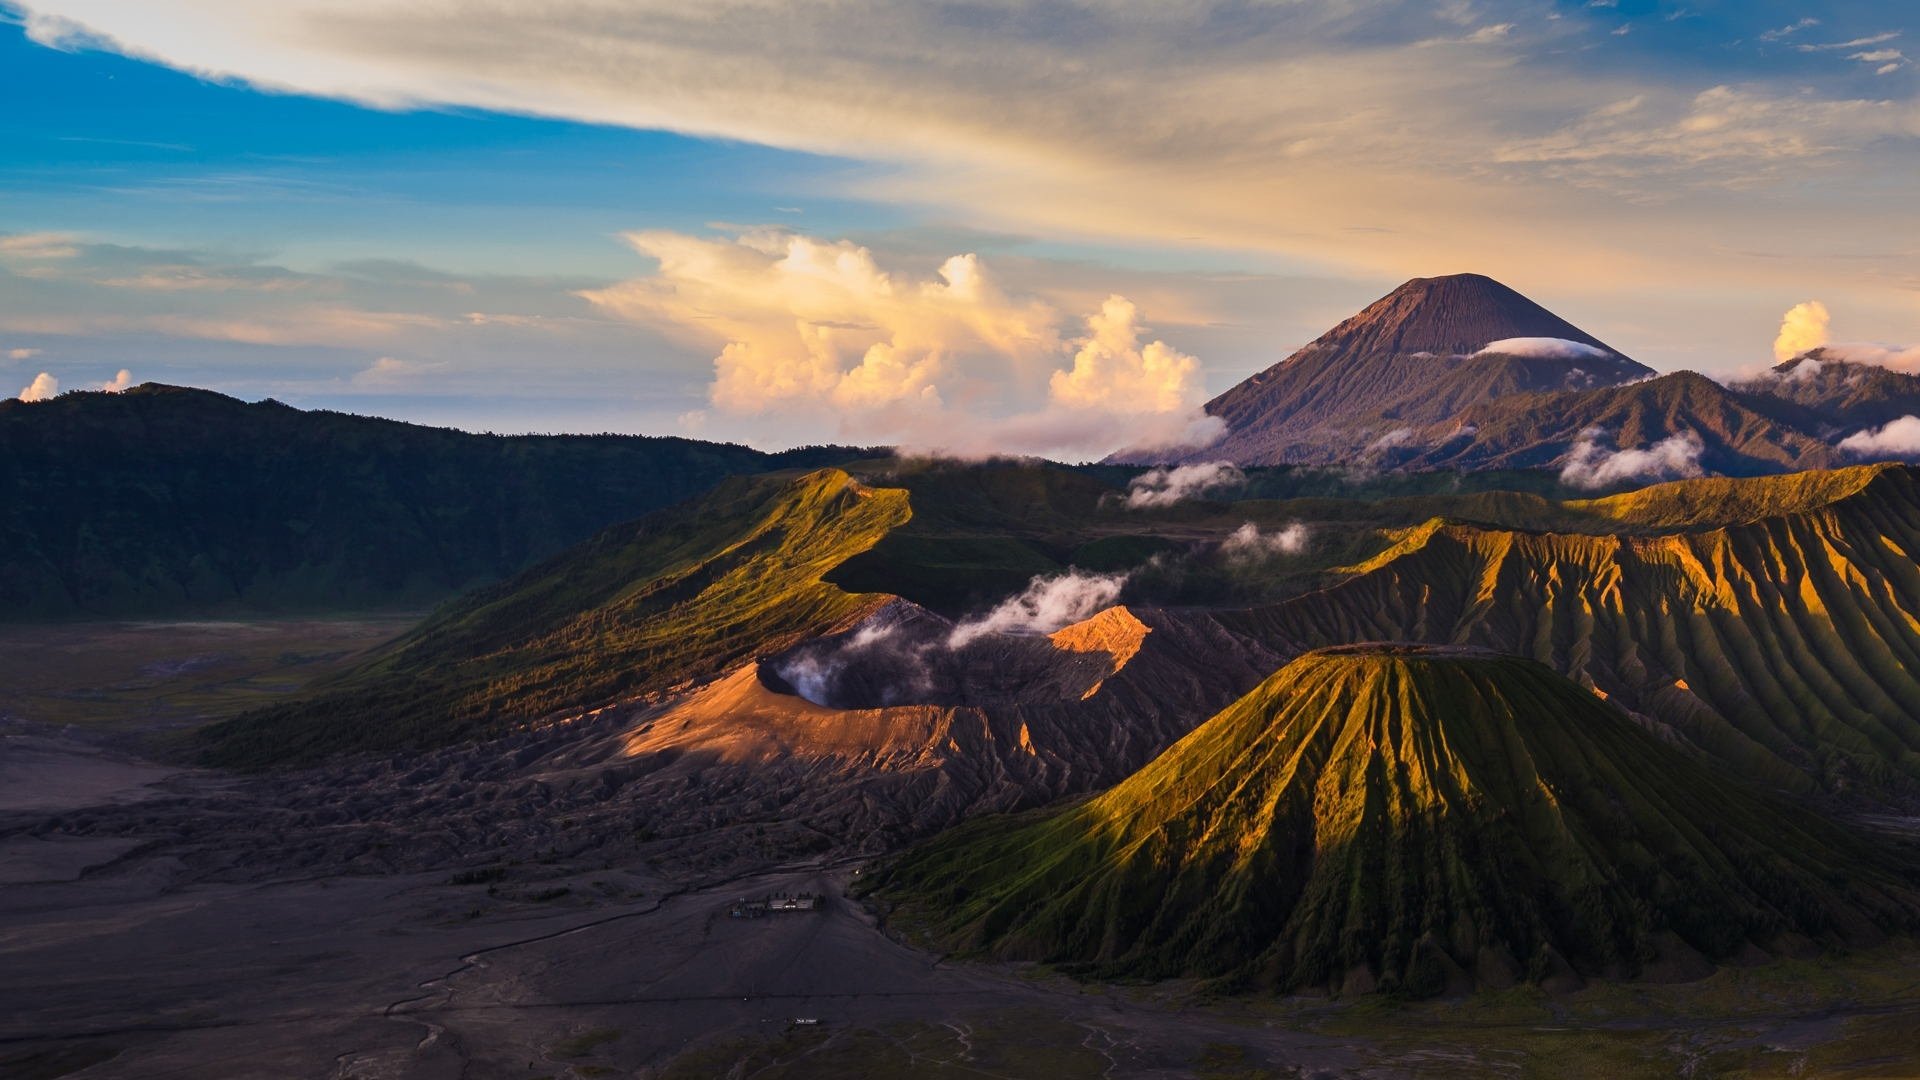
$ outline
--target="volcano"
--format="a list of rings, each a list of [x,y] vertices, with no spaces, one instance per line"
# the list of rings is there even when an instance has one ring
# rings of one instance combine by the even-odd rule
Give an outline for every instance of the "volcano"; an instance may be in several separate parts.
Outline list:
[[[1615,385],[1650,376],[1654,372],[1505,285],[1479,274],[1461,274],[1410,280],[1280,362],[1209,401],[1205,411],[1224,420],[1228,432],[1222,442],[1190,452],[1190,459],[1227,459],[1244,466],[1347,461],[1381,444],[1393,445],[1395,433],[1448,422],[1468,407],[1509,394],[1587,389]]]
[[[1551,985],[1597,976],[1702,975],[1714,959],[1868,941],[1920,918],[1909,852],[1881,850],[1801,810],[1734,786],[1648,733],[1621,711],[1538,662],[1460,646],[1345,646],[1304,654],[1105,795],[1059,812],[976,821],[935,839],[880,872],[880,891],[897,902],[896,915],[952,948],[1053,963],[1097,977],[1213,976],[1231,985],[1426,994],[1524,979]]]

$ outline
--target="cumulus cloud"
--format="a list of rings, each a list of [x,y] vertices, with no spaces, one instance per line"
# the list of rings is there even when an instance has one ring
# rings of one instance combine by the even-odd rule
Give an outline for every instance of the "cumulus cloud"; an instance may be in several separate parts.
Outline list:
[[[1808,351],[1826,345],[1829,337],[1830,314],[1825,304],[1816,299],[1797,304],[1785,312],[1773,347],[1776,361],[1783,362]]]
[[[8,360],[13,361],[27,360],[41,355],[42,349],[21,347],[7,350],[5,354]]]
[[[1837,446],[1843,451],[1862,458],[1909,458],[1920,457],[1920,417],[1909,415],[1893,420],[1880,428],[1864,430],[1842,439]]]
[[[715,407],[736,414],[758,414],[798,403],[873,412],[904,404],[940,405],[940,385],[959,357],[993,356],[1017,365],[1034,361],[1059,347],[1055,313],[1042,303],[1009,299],[972,253],[948,257],[929,278],[903,278],[881,268],[872,250],[848,241],[824,241],[797,234],[767,231],[716,240],[654,230],[627,235],[630,245],[659,263],[656,274],[581,294],[606,311],[695,338],[721,341],[709,397]]]
[[[1245,474],[1230,461],[1218,461],[1206,463],[1151,469],[1131,479],[1125,505],[1132,509],[1160,508],[1202,496],[1211,491],[1242,485],[1246,479]]]
[[[132,384],[132,376],[130,370],[122,368],[118,371],[114,377],[98,385],[99,390],[111,393],[118,393],[127,390]]]
[[[1567,360],[1601,359],[1611,356],[1609,351],[1583,342],[1551,337],[1519,337],[1496,340],[1481,348],[1475,355],[1504,355],[1528,358]]]
[[[1262,533],[1256,524],[1248,521],[1234,531],[1222,544],[1220,550],[1223,556],[1231,563],[1248,563],[1260,561],[1276,555],[1293,555],[1306,551],[1310,538],[1310,529],[1303,523],[1295,522],[1269,533]]]
[[[1116,412],[1155,413],[1177,412],[1191,406],[1201,387],[1199,362],[1158,340],[1142,345],[1138,308],[1121,296],[1108,296],[1099,311],[1086,319],[1089,332],[1074,355],[1071,369],[1053,372],[1048,388],[1054,401],[1072,408],[1098,408]]]
[[[1697,477],[1704,474],[1699,460],[1705,448],[1699,434],[1689,430],[1677,433],[1646,448],[1610,451],[1600,443],[1606,432],[1596,427],[1582,432],[1563,464],[1560,479],[1572,487],[1598,489],[1629,481],[1650,481]]]
[[[47,400],[56,396],[59,391],[59,381],[48,372],[40,372],[31,382],[18,393],[17,397],[23,402],[34,402]]]
[[[1093,615],[1117,601],[1129,574],[1095,574],[1074,569],[1056,576],[1036,576],[1022,592],[1008,598],[983,615],[957,623],[947,638],[949,647],[959,649],[989,633],[1049,633]]]
[[[708,399],[715,410],[737,416],[803,413],[835,418],[838,437],[891,440],[910,450],[966,456],[1023,453],[1099,456],[1124,444],[1154,449],[1203,444],[1218,436],[1222,425],[1198,412],[1204,389],[1198,360],[1148,336],[1135,303],[1110,295],[1075,336],[1063,330],[1064,314],[1043,298],[1011,295],[974,253],[953,255],[924,277],[887,269],[871,249],[847,240],[829,241],[779,230],[756,230],[721,239],[666,232],[631,233],[629,243],[659,263],[655,274],[580,294],[615,315],[718,347]]]

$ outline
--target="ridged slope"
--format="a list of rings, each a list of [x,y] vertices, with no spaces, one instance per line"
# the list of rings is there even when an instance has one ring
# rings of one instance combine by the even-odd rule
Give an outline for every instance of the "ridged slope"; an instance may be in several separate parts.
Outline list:
[[[1729,786],[1583,689],[1534,661],[1452,649],[1372,645],[1303,655],[1104,796],[1048,817],[978,821],[936,839],[884,871],[882,889],[949,943],[1006,957],[1068,963],[1099,976],[1214,976],[1265,986],[1434,993],[1468,983],[1586,974],[1633,975],[1655,962],[1698,970],[1697,952],[1715,958],[1807,937],[1831,943],[1861,942],[1916,920],[1920,898],[1889,866],[1907,867],[1903,852],[1877,853],[1838,828]]]
[[[1907,467],[1879,468],[1753,481],[1685,481],[1614,505],[1618,511],[1666,520],[1670,507],[1687,504],[1697,513],[1756,509],[1742,485],[1781,488],[1784,512],[1735,525],[1663,535],[1619,537],[1522,532],[1431,522],[1336,586],[1273,606],[1219,616],[1228,627],[1289,654],[1325,645],[1367,640],[1411,640],[1480,646],[1531,656],[1669,729],[1747,778],[1792,790],[1904,802],[1920,799],[1920,485]],[[1816,488],[1836,497],[1823,505],[1807,498]]]

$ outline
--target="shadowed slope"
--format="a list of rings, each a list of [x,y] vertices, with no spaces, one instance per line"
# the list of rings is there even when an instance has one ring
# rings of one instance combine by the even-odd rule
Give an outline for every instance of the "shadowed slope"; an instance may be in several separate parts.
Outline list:
[[[743,447],[676,438],[620,436],[494,436],[232,398],[208,391],[146,383],[122,393],[75,392],[42,402],[0,401],[0,620],[224,612],[424,608],[466,588],[503,579],[606,527],[705,492],[729,475],[835,464],[858,455],[847,449],[809,448],[771,456]]]
[[[864,487],[839,470],[825,469],[797,479],[735,479],[702,501],[617,527],[510,581],[470,594],[445,607],[375,660],[309,700],[252,712],[206,730],[210,761],[232,765],[288,763],[347,749],[379,749],[448,741],[560,709],[582,709],[715,676],[759,652],[789,646],[879,606],[886,598],[845,592],[820,580],[827,570],[870,546],[909,516],[905,491]]]
[[[1670,974],[1701,969],[1696,951],[1716,958],[1808,937],[1835,944],[1869,941],[1920,916],[1920,896],[1885,865],[1907,866],[1908,852],[1878,853],[1834,827],[1727,785],[1587,692],[1536,662],[1468,650],[1366,645],[1300,657],[1122,784],[1088,803],[1039,818],[982,820],[936,839],[885,870],[881,888],[950,943],[1012,957],[1071,963],[1099,976],[1223,976],[1267,986],[1435,993],[1475,976],[1487,983],[1583,974],[1634,975],[1657,962]]]

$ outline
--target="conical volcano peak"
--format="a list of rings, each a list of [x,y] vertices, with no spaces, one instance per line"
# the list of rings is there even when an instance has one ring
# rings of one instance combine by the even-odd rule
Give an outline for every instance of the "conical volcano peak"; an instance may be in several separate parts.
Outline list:
[[[1447,356],[1474,353],[1497,341],[1532,338],[1570,341],[1620,356],[1617,351],[1504,284],[1480,274],[1464,273],[1410,280],[1340,324],[1302,351],[1332,349],[1355,354],[1429,354]]]
[[[1904,878],[1908,863],[1797,809],[1732,787],[1585,688],[1528,658],[1457,646],[1381,644],[1307,652],[1108,793],[1045,818],[999,819],[946,834],[882,871],[883,888],[958,948],[1063,964],[1097,976],[1223,976],[1233,985],[1425,994],[1523,979],[1569,985],[1586,976],[1705,973],[1712,960],[1770,947],[1795,934],[1840,946],[1920,924],[1920,896]]]

